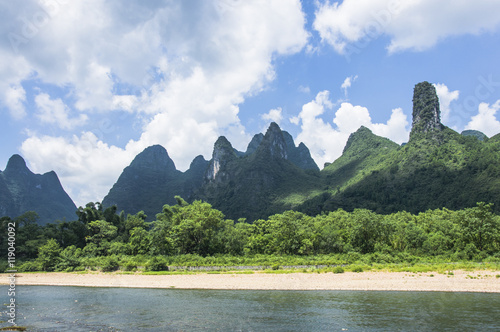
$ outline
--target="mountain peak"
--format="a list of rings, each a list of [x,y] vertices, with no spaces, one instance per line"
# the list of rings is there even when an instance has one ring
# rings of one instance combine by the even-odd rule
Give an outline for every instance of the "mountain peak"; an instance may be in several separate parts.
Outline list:
[[[24,159],[19,155],[15,154],[10,157],[6,167],[5,172],[20,171],[22,171],[29,170]]]
[[[379,149],[387,150],[387,151],[398,148],[400,146],[398,144],[386,138],[375,135],[368,127],[361,126],[358,130],[350,135],[347,141],[343,151],[343,155],[346,154],[352,156],[358,156],[363,155],[367,153],[369,154]]]
[[[51,171],[44,174],[36,174],[29,170],[24,159],[19,155],[15,154],[9,160],[5,171],[0,173],[0,213],[14,218],[28,211],[34,211],[39,215],[38,224],[44,224],[64,219],[71,220],[75,216],[76,206],[64,190],[55,172]]]
[[[355,143],[359,141],[366,140],[370,137],[375,136],[372,132],[371,130],[364,126],[362,126],[355,132],[350,134],[350,135],[343,150],[343,154],[344,153]]]
[[[264,135],[261,133],[254,135],[252,139],[248,145],[245,153],[246,155],[251,154],[256,151],[256,150],[261,143],[264,138]]]
[[[153,145],[148,147],[136,156],[130,165],[130,167],[135,168],[163,169],[166,169],[170,171],[175,171],[176,169],[175,164],[169,156],[167,150],[163,146],[159,145]]]
[[[412,114],[413,118],[412,125],[412,129],[410,135],[410,140],[417,134],[425,134],[434,132],[438,132],[444,129],[444,127],[440,121],[440,109],[439,100],[434,85],[426,81],[416,84],[414,89],[413,102],[413,110]]]
[[[485,134],[480,131],[474,130],[465,130],[461,132],[461,135],[465,136],[469,136],[476,137],[477,139],[481,141],[485,141],[489,139],[488,138]]]
[[[277,123],[272,122],[269,127],[258,149],[259,150],[264,152],[269,153],[272,158],[287,159],[287,145],[283,133]]]
[[[237,158],[236,154],[230,142],[224,136],[220,136],[215,143],[211,161],[207,170],[206,175],[207,180],[215,180],[219,173],[224,167],[227,163]]]

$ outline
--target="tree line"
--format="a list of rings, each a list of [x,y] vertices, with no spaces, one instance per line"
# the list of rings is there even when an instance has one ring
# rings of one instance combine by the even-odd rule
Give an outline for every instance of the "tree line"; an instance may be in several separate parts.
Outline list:
[[[189,204],[180,197],[176,197],[177,205],[165,205],[154,221],[146,222],[146,215],[142,212],[133,215],[118,213],[115,206],[104,209],[100,203],[89,203],[77,210],[78,219],[74,221],[60,221],[42,226],[36,223],[37,215],[32,211],[14,219],[4,217],[0,219],[4,230],[10,221],[16,223],[16,257],[20,271],[70,271],[82,269],[96,261],[104,269],[112,270],[125,265],[136,257],[146,260],[152,269],[159,269],[153,265],[167,257],[194,255],[204,257],[216,256],[251,257],[256,255],[291,256],[334,255],[338,254],[359,255],[375,254],[390,257],[404,254],[420,257],[445,257],[449,260],[482,260],[487,258],[500,261],[500,216],[492,213],[492,204],[479,203],[474,207],[455,211],[444,208],[431,210],[417,214],[401,212],[386,215],[378,214],[366,209],[354,209],[351,213],[341,209],[312,217],[297,211],[288,211],[249,223],[242,219],[236,221],[225,219],[224,214],[206,202],[198,201]],[[7,252],[7,232],[2,232],[0,243],[3,252]],[[7,270],[7,265],[0,265],[0,269]]]

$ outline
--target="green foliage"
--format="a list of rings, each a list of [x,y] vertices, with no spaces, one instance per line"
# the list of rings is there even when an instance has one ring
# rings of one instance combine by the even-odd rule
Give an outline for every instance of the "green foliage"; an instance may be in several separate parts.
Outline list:
[[[143,214],[116,219],[117,225],[103,219],[92,220],[85,224],[86,244],[83,248],[75,244],[64,245],[63,243],[73,243],[71,228],[81,232],[81,221],[74,225],[61,223],[39,227],[25,219],[17,231],[23,241],[15,244],[27,249],[31,243],[42,243],[37,249],[37,258],[20,264],[20,271],[72,271],[87,268],[114,271],[121,265],[124,270],[133,271],[143,266],[149,271],[164,271],[169,266],[219,266],[252,265],[267,266],[273,269],[289,265],[351,265],[348,270],[391,264],[415,264],[423,259],[452,262],[465,260],[469,261],[500,262],[500,217],[494,213],[492,204],[479,203],[474,207],[456,211],[445,208],[425,211],[418,214],[403,212],[384,215],[365,209],[356,209],[350,213],[341,209],[312,217],[300,212],[288,211],[258,220],[251,224],[242,219],[235,223],[209,204],[201,201],[196,201],[190,204],[178,197],[174,206],[165,205],[162,211],[151,224],[146,223]],[[128,229],[130,234],[125,237],[123,231]],[[35,238],[30,238],[28,230],[32,231]],[[107,216],[108,220],[114,220],[113,216]],[[94,212],[91,208],[87,216]],[[30,258],[26,253],[23,259]],[[1,222],[10,222],[4,218]]]
[[[80,258],[82,255],[82,250],[73,245],[71,245],[62,250],[59,256],[59,261],[56,267],[56,270],[61,271],[72,271],[78,267],[81,263]]]
[[[446,208],[455,210],[474,207],[476,203],[481,201],[494,203],[493,210],[497,214],[500,210],[500,141],[492,139],[482,141],[470,136],[462,136],[447,127],[438,132],[434,132],[432,137],[416,137],[403,147],[398,147],[394,142],[384,143],[384,139],[373,134],[367,129],[361,129],[351,135],[342,156],[321,171],[322,189],[312,198],[304,201],[297,210],[313,215],[341,208],[351,212],[357,208],[365,208],[380,214],[389,214],[401,211],[407,211],[415,214],[432,209]]]
[[[87,243],[88,243],[84,250],[85,250],[92,255],[97,256],[106,255],[110,247],[110,242],[116,237],[117,233],[117,227],[113,225],[105,220],[94,220],[96,221],[91,221],[87,224],[88,234],[89,234],[86,238]]]
[[[27,261],[19,265],[17,270],[20,272],[31,272],[42,271],[44,270],[42,266],[40,261],[36,260],[34,261]]]
[[[106,272],[110,272],[118,270],[119,266],[119,262],[117,257],[113,255],[112,256],[102,257],[101,260],[101,271]]]
[[[462,239],[463,243],[467,243],[474,246],[477,250],[491,252],[500,249],[500,223],[497,217],[492,212],[492,204],[486,204],[481,202],[477,204],[477,207],[463,210],[458,215],[458,221],[462,230]]]
[[[338,274],[343,273],[345,272],[343,268],[339,266],[335,267],[332,270],[333,273]]]
[[[43,271],[53,271],[58,264],[61,258],[60,257],[62,250],[60,246],[55,239],[49,239],[46,244],[45,244],[38,249],[38,256],[37,261],[39,262],[40,266]]]
[[[149,271],[168,271],[168,267],[165,259],[164,258],[155,256],[156,257],[152,257],[148,262],[146,266],[146,270]]]
[[[358,272],[363,272],[364,270],[362,266],[358,266],[357,265],[353,266],[349,269],[353,272],[360,273]]]

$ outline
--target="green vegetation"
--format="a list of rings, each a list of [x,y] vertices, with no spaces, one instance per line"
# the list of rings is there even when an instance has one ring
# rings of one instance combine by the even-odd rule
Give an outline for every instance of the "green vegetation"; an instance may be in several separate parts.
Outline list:
[[[492,138],[482,141],[473,136],[463,136],[448,128],[435,132],[431,136],[417,135],[407,144],[402,147],[386,139],[375,135],[365,128],[361,128],[350,137],[342,156],[321,171],[323,190],[314,197],[305,201],[294,209],[312,215],[342,208],[347,211],[352,211],[356,208],[365,208],[381,214],[387,214],[406,211],[416,214],[432,209],[446,208],[456,210],[474,207],[476,203],[482,201],[494,203],[493,210],[500,213],[500,140]]]
[[[289,211],[256,221],[252,224],[225,219],[224,215],[207,203],[198,200],[190,204],[176,196],[177,205],[165,205],[153,222],[146,222],[146,215],[141,212],[135,215],[116,214],[115,207],[105,209],[98,203],[90,203],[78,210],[78,220],[38,226],[35,215],[29,213],[14,220],[17,226],[16,253],[19,271],[82,271],[87,269],[106,271],[147,271],[151,273],[170,272],[168,268],[210,266],[222,267],[239,266],[256,266],[276,272],[289,270],[291,266],[315,267],[316,271],[341,273],[345,271],[361,272],[366,270],[379,269],[414,272],[439,271],[445,272],[460,269],[498,267],[500,263],[500,217],[492,212],[492,204],[478,203],[475,207],[454,211],[444,208],[413,214],[404,211],[382,216],[364,208],[348,212],[341,209],[312,217],[297,211]],[[0,248],[6,253],[7,240],[5,232],[0,240]],[[13,220],[4,217],[0,219],[3,227]],[[6,270],[8,266],[2,265],[0,269]]]

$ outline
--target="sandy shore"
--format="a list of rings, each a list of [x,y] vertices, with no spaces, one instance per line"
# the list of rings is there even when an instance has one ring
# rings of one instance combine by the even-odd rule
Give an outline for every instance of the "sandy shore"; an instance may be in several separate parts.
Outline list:
[[[340,274],[328,273],[307,273],[273,274],[260,273],[248,274],[206,274],[202,273],[183,275],[154,275],[107,273],[88,273],[84,274],[68,273],[22,273],[16,274],[16,285],[84,286],[91,287],[118,287],[151,288],[204,289],[221,289],[276,290],[363,290],[392,291],[439,291],[462,292],[487,292],[500,293],[500,278],[495,277],[500,271],[454,271],[454,275],[432,273],[382,272],[366,272],[358,273],[348,272]],[[1,274],[0,284],[5,285],[9,282],[7,274]]]

